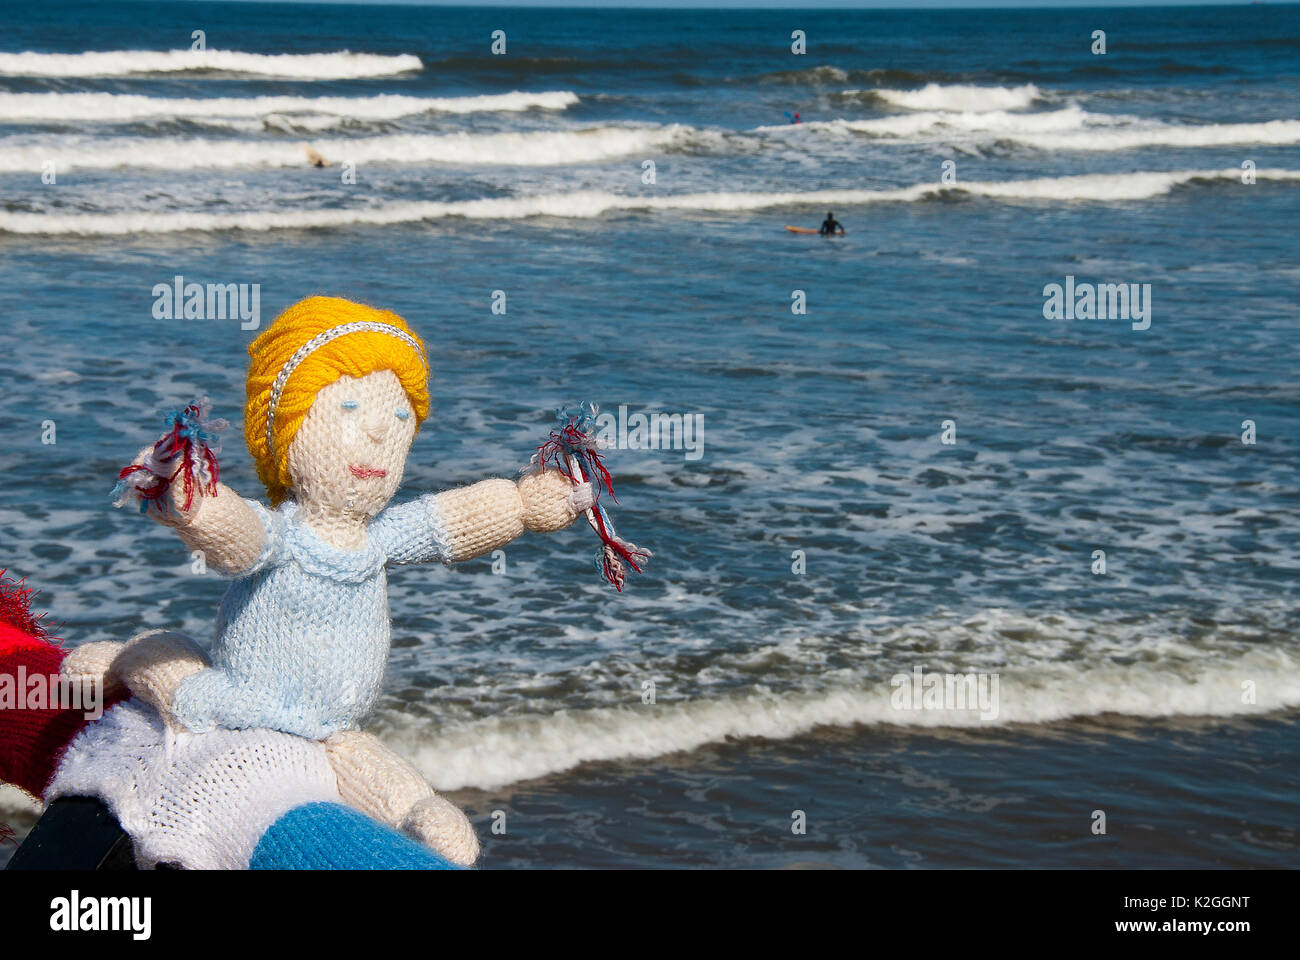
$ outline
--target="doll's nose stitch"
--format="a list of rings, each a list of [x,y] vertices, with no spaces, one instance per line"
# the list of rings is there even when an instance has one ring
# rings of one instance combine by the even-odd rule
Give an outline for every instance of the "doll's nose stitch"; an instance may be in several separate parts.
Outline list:
[[[387,427],[385,420],[381,417],[375,417],[367,418],[364,424],[364,430],[367,435],[374,440],[379,441],[383,439],[386,433]]]

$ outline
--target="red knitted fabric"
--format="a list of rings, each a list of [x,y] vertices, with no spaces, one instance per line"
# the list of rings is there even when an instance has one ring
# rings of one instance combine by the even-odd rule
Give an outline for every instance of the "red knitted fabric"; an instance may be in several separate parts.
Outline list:
[[[56,704],[39,710],[0,708],[0,781],[15,785],[37,798],[41,797],[53,776],[67,745],[88,722],[84,709],[61,708]],[[20,667],[24,669],[23,677],[56,676],[67,651],[48,642],[31,636],[8,623],[0,622],[0,677],[10,676],[9,683],[18,684]],[[105,703],[105,709],[122,698],[109,696]]]

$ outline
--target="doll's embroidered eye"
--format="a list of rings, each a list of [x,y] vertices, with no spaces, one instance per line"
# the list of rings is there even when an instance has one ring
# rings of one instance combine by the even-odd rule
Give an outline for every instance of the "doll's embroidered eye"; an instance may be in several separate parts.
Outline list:
[[[394,411],[397,419],[405,421],[410,418],[410,412],[404,409],[398,409]]]
[[[341,403],[342,408],[346,410],[354,410],[359,408],[359,402],[354,400],[348,400]]]

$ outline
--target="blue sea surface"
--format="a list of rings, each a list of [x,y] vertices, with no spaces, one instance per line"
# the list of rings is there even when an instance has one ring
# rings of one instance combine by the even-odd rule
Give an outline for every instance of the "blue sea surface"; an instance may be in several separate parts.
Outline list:
[[[240,434],[248,344],[282,308],[309,294],[343,295],[400,312],[429,344],[434,408],[415,443],[399,498],[517,472],[548,433],[556,407],[584,398],[617,415],[679,414],[702,424],[701,449],[611,449],[619,533],[655,552],[647,571],[616,594],[591,569],[596,540],[584,524],[551,537],[526,536],[493,560],[391,573],[394,651],[376,729],[476,817],[489,866],[1295,866],[1296,712],[1300,702],[1296,227],[1300,214],[1300,7],[1284,5],[1089,10],[725,11],[465,8],[236,3],[0,3],[0,567],[28,580],[72,644],[167,626],[207,641],[224,582],[200,573],[170,531],[108,503],[117,470],[160,433],[160,413],[205,394],[233,424],[221,457],[223,478],[246,497],[262,494]],[[917,670],[998,677],[998,712],[898,709],[893,678]],[[185,282],[258,285],[258,318],[156,319],[156,286]],[[1148,316],[1049,316],[1046,290],[1067,285],[1135,284]],[[832,240],[785,231],[818,226],[830,209],[847,231]],[[1089,829],[1095,808],[1113,810],[1111,836],[1099,841]],[[506,838],[488,834],[493,809],[513,811]],[[808,834],[790,833],[794,809],[808,812]],[[304,142],[332,164],[309,166]]]

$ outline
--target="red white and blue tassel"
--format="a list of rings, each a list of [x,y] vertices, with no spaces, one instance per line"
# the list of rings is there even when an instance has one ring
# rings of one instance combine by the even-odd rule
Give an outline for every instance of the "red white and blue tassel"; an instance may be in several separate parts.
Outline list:
[[[618,536],[600,499],[602,486],[616,503],[611,474],[604,465],[600,451],[603,447],[596,435],[595,420],[599,409],[597,405],[585,402],[557,411],[558,428],[552,430],[547,441],[538,447],[530,462],[532,466],[544,470],[551,464],[574,483],[592,482],[595,503],[586,512],[587,521],[603,542],[594,564],[609,583],[621,592],[626,580],[628,568],[638,573],[642,572],[642,565],[653,555],[649,550],[643,549]]]
[[[167,509],[167,493],[173,483],[179,481],[185,494],[184,509],[191,510],[196,489],[215,496],[220,474],[216,454],[221,451],[216,434],[230,426],[227,420],[208,418],[212,406],[206,397],[183,408],[166,413],[166,431],[141,461],[124,467],[112,492],[115,506],[120,507],[133,500],[139,502],[142,513],[152,504],[163,514]]]

